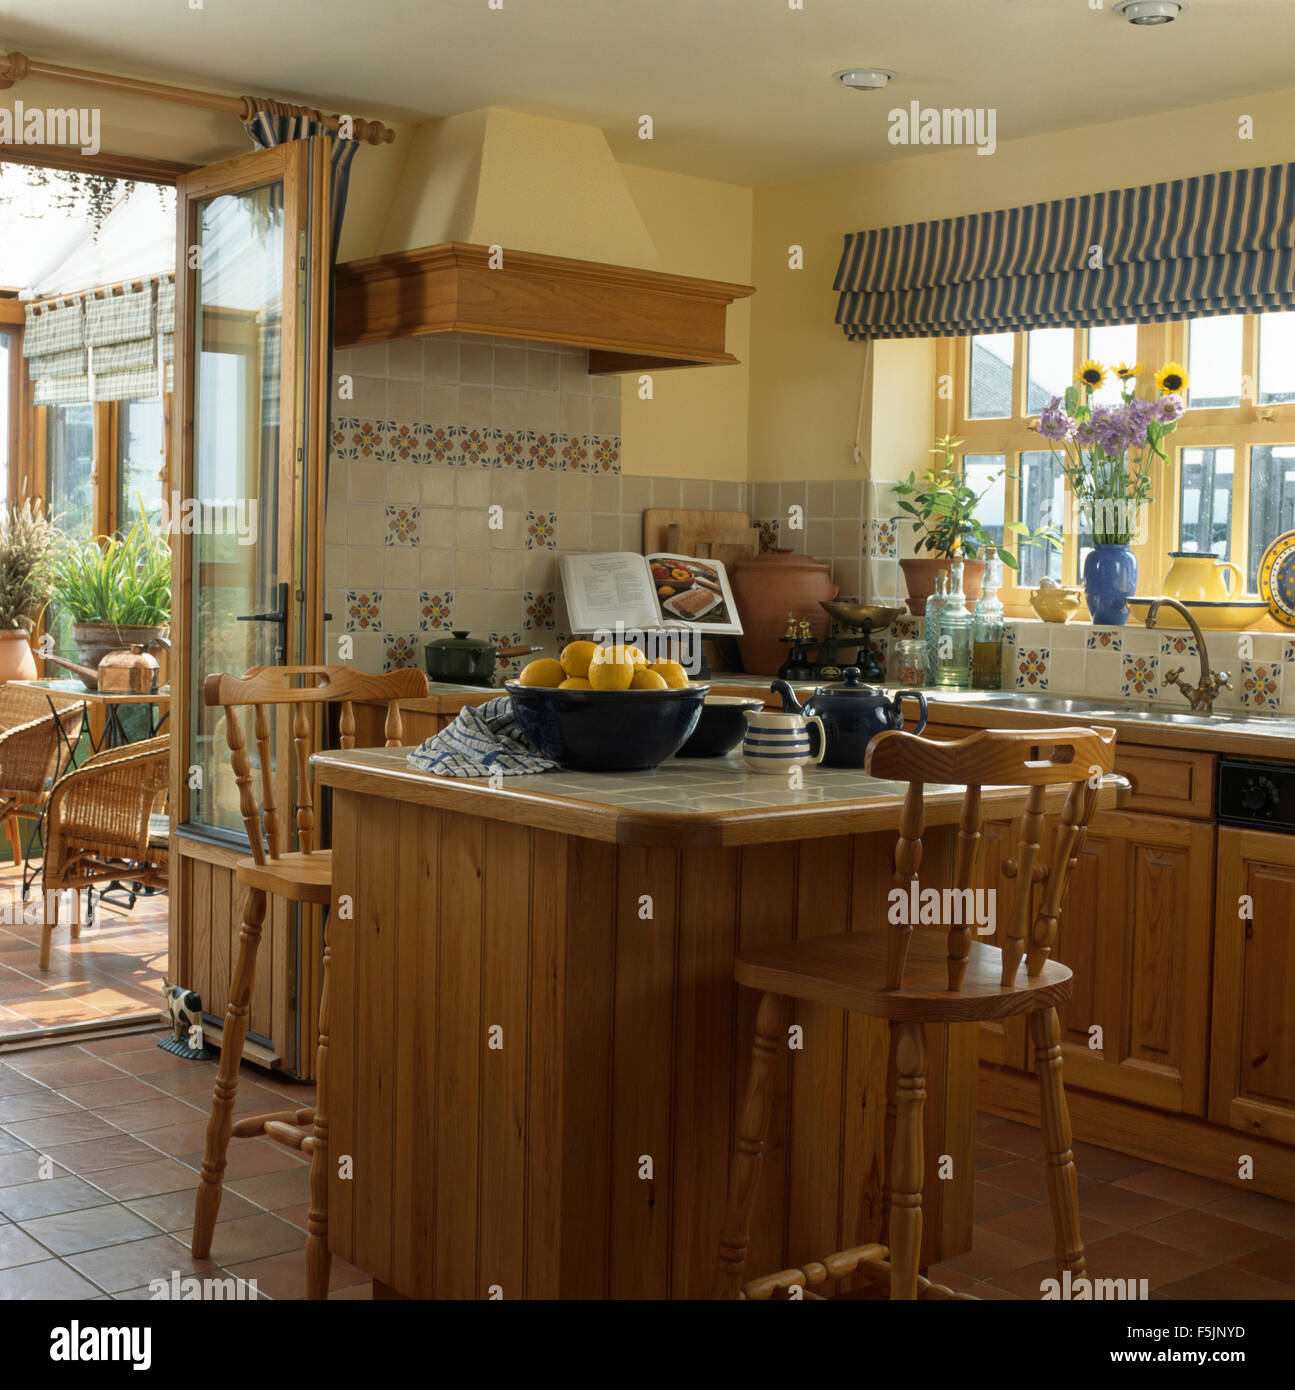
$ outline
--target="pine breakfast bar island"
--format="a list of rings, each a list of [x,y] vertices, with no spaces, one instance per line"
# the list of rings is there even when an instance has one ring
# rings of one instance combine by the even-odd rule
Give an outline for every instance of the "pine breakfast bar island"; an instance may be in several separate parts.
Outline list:
[[[807,769],[802,790],[744,769],[739,758],[671,759],[649,773],[555,773],[502,779],[444,779],[408,769],[403,748],[319,753],[312,776],[332,791],[333,890],[327,1044],[330,1249],[372,1275],[379,1295],[419,1298],[701,1298],[712,1288],[734,1131],[734,1108],[749,1066],[755,999],[732,982],[738,948],[884,923],[903,786],[848,769]],[[880,1238],[887,1025],[819,1006],[797,1006],[798,1041],[779,1062],[776,1101],[748,1270],[760,1274]],[[970,1248],[977,1024],[928,1029],[923,1266]],[[927,787],[923,875],[948,884],[961,788]],[[984,860],[994,867],[1009,851],[1025,792],[985,787]],[[1099,805],[1114,806],[1118,789],[1102,786]]]

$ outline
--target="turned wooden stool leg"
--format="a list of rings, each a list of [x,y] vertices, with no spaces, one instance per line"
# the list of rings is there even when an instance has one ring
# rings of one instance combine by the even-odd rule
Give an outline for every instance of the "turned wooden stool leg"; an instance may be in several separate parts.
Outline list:
[[[921,1201],[924,1176],[923,1134],[922,1124],[925,1095],[926,1044],[923,1023],[891,1020],[890,1028],[894,1041],[894,1133],[887,1165],[890,1206],[888,1228],[891,1273],[890,1296],[892,1300],[916,1300],[922,1233]]]
[[[1061,1270],[1069,1269],[1075,1276],[1085,1272],[1086,1263],[1079,1225],[1077,1174],[1072,1154],[1072,1138],[1063,1084],[1059,1021],[1055,1008],[1030,1013],[1029,1024],[1039,1074],[1042,1129],[1046,1154],[1049,1197],[1055,1234],[1057,1259]]]
[[[248,1025],[257,954],[266,910],[266,893],[261,889],[249,888],[239,940],[239,951],[226,1012],[220,1062],[206,1134],[205,1150],[195,1204],[192,1249],[193,1256],[205,1259],[209,1254],[220,1203],[243,1047]]]
[[[24,861],[21,848],[19,820],[16,814],[12,813],[5,817],[5,829],[8,837],[15,866],[22,865]]]
[[[58,894],[50,891],[46,885],[46,881],[43,877],[41,881],[42,903],[43,909],[41,915],[42,925],[39,955],[39,969],[44,970],[50,969],[52,935],[55,927],[58,923]]]
[[[779,997],[771,993],[762,994],[757,1010],[750,1071],[737,1129],[725,1217],[720,1242],[716,1298],[739,1299],[749,1244],[751,1222],[771,1115],[773,1095],[773,1069],[781,1041]]]
[[[329,1039],[329,997],[330,949],[325,926],[321,996],[318,1020],[318,1042],[316,1075],[317,1097],[313,1121],[314,1136],[307,1141],[310,1147],[310,1201],[307,1221],[306,1269],[307,1299],[327,1299],[331,1256],[327,1241],[329,1170],[327,1099],[327,1079]]]
[[[71,902],[70,938],[75,940],[80,938],[81,930],[81,892],[77,890],[72,894]],[[89,892],[93,890],[87,889],[87,909],[89,902]]]

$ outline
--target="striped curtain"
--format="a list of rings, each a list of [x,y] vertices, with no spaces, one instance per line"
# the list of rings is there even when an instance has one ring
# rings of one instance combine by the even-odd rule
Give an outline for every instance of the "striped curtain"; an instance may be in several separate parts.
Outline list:
[[[326,125],[305,117],[276,114],[272,109],[264,109],[257,112],[244,126],[256,148],[270,148],[297,139],[319,138],[332,142],[330,193],[332,220],[332,260],[336,260],[349,183],[350,166],[359,142],[353,139],[341,139]]]
[[[1058,327],[1158,321],[1295,308],[1295,164],[1212,174],[963,217],[847,234],[834,286],[839,293],[836,319],[850,340],[952,336]]]
[[[67,405],[87,403],[90,399],[90,382],[85,331],[84,299],[81,295],[38,305],[30,304],[26,307],[22,350],[33,385],[33,402],[37,405]]]

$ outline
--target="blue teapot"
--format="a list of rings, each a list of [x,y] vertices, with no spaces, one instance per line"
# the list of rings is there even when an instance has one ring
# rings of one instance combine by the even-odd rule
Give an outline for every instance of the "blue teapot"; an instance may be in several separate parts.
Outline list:
[[[789,683],[780,679],[772,682],[771,691],[779,695],[785,712],[820,717],[826,734],[826,746],[822,762],[826,766],[863,768],[868,745],[876,735],[887,730],[902,730],[904,726],[902,707],[903,696],[914,697],[919,703],[920,719],[914,733],[920,734],[926,726],[928,714],[925,696],[918,690],[899,690],[892,698],[879,688],[860,684],[860,671],[856,666],[844,669],[844,684],[818,687],[803,705],[799,704]]]

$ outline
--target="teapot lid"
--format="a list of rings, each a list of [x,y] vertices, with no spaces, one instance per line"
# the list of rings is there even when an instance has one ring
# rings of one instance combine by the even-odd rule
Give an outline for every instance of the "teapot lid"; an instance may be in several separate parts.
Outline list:
[[[884,688],[860,684],[861,670],[855,665],[843,669],[844,682],[818,686],[815,691],[815,696],[822,694],[833,696],[849,695],[887,698]]]

